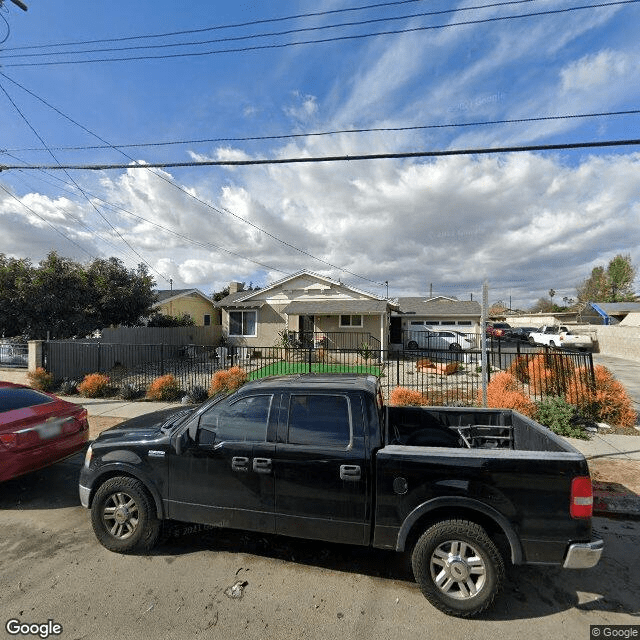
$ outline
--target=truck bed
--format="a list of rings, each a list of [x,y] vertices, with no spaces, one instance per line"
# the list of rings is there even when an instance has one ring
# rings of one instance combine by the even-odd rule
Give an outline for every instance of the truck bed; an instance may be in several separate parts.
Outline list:
[[[447,447],[471,449],[504,449],[518,451],[575,452],[573,447],[541,425],[514,410],[498,409],[432,407],[388,407],[386,416],[385,445],[396,445],[430,447]]]

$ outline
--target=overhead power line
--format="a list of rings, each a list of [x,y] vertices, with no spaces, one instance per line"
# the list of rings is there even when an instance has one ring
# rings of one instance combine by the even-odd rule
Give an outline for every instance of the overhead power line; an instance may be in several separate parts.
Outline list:
[[[81,187],[78,184],[65,170],[67,176],[78,190],[91,206],[98,214],[109,226],[122,241],[132,252],[136,256],[148,267],[161,277],[168,281],[169,279],[148,263],[144,259],[131,245],[116,228],[88,197]],[[24,121],[29,128],[47,150],[55,162],[60,165],[55,155],[47,146],[44,140],[30,122],[6,90],[2,84],[0,84],[0,89],[5,95],[13,107]]]
[[[0,183],[0,188],[3,191],[25,208],[32,214],[44,222],[63,238],[77,247],[91,258],[95,260],[95,256],[94,256],[77,242],[60,230],[54,225],[27,205],[21,200],[2,185]]]
[[[111,42],[118,42],[144,39],[159,38],[199,33],[258,25],[263,24],[280,22],[311,17],[320,17],[329,15],[395,6],[421,2],[425,0],[398,0],[390,2],[386,2],[345,8],[298,14],[288,16],[262,19],[244,22],[210,26],[201,28],[153,34],[117,37],[111,38],[35,45],[26,45],[6,48],[5,50],[19,50],[92,44]]]
[[[399,29],[360,34],[351,34],[332,37],[291,42],[277,43],[204,51],[131,56],[36,62],[20,62],[5,64],[4,67],[32,67],[98,63],[160,59],[174,59],[188,57],[199,57],[219,54],[236,53],[285,48],[296,46],[344,41],[441,29],[491,23],[501,21],[562,14],[576,11],[639,3],[640,0],[618,0],[613,2],[601,3],[569,7],[558,9],[463,21],[437,25],[418,26]]]
[[[137,143],[50,147],[53,151],[72,151],[137,148],[215,143],[262,141],[318,137],[348,134],[415,131],[435,129],[476,127],[503,124],[520,124],[538,122],[622,116],[629,115],[640,115],[640,108],[630,110],[575,114],[565,114],[553,116],[541,116],[537,117],[456,123],[367,128],[335,130],[330,131],[256,136],[205,138],[198,139]],[[31,147],[27,148],[13,148],[0,150],[6,152],[45,151],[40,147]],[[9,77],[0,72],[0,76]]]
[[[0,55],[0,59],[48,57],[52,55],[59,56],[77,55],[89,53],[101,53],[172,48],[177,47],[198,46],[231,42],[238,42],[263,38],[287,36],[302,33],[368,25],[444,15],[466,11],[475,11],[485,9],[523,4],[538,1],[536,0],[502,0],[504,1],[480,5],[473,5],[435,11],[365,19],[354,21],[290,29],[284,30],[224,37],[214,39],[178,42],[85,49],[79,49],[64,51],[28,53],[14,53],[6,55]]]
[[[184,162],[166,162],[138,164],[107,164],[23,165],[0,165],[0,171],[13,169],[34,170],[54,170],[58,169],[75,170],[107,170],[130,169],[171,168],[214,166],[239,166],[341,162],[372,160],[456,156],[469,155],[486,155],[506,153],[614,147],[640,145],[640,139],[626,139],[624,140],[592,141],[583,142],[485,148],[477,148],[410,152],[345,155],[313,157],[297,157],[242,160],[207,160]]]
[[[140,165],[130,156],[122,150],[112,147],[134,163],[134,166],[141,166],[149,169],[151,173],[172,186],[190,198],[201,204],[206,208],[221,215],[223,211],[257,230],[278,242],[316,261],[365,281],[381,286],[386,286],[381,283],[320,258],[280,238],[252,222],[225,208],[218,208],[199,198],[184,188],[162,174],[152,171],[148,165]],[[97,134],[73,119],[21,84],[0,72],[2,76],[60,115],[105,144],[110,144]],[[248,258],[234,254],[252,262],[257,262]],[[2,165],[0,165],[0,171],[2,171]],[[283,271],[278,269],[274,270]]]

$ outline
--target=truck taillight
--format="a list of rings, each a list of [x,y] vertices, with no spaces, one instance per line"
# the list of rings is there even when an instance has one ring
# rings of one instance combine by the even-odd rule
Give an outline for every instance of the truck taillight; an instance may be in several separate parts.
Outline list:
[[[571,491],[570,513],[573,518],[588,518],[592,517],[593,511],[593,495],[591,479],[588,477],[577,477],[572,480]]]

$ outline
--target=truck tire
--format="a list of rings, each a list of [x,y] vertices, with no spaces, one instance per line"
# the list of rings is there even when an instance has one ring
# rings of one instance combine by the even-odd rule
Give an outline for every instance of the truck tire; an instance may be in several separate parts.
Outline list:
[[[531,345],[535,345],[536,343],[533,337],[529,337],[528,340],[529,344]]]
[[[416,341],[412,340],[408,342],[407,347],[408,349],[413,350],[417,350],[418,348],[418,344]]]
[[[104,547],[114,552],[129,553],[148,551],[155,545],[160,535],[161,523],[156,516],[153,500],[144,485],[137,479],[125,476],[111,478],[103,483],[98,489],[92,502],[91,511],[92,525],[96,536]]]
[[[433,524],[418,540],[412,553],[412,565],[415,578],[419,585],[423,594],[431,604],[445,613],[459,617],[470,617],[488,609],[503,584],[505,570],[502,556],[483,528],[475,523],[463,520],[447,520]]]

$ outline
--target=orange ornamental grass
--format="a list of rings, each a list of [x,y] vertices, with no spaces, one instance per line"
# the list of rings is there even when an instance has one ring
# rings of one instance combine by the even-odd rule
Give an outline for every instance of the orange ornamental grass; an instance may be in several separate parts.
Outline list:
[[[78,392],[84,397],[93,398],[108,395],[109,389],[109,384],[110,380],[108,376],[99,373],[87,374],[81,383],[77,387]]]
[[[27,377],[31,386],[38,390],[47,391],[53,388],[54,384],[54,378],[52,374],[47,372],[43,367],[38,367],[35,371],[27,373]]]
[[[636,425],[637,415],[632,406],[632,401],[623,385],[619,382],[607,368],[601,365],[594,366],[595,387],[589,387],[590,375],[587,369],[578,369],[576,377],[567,390],[566,397],[567,401],[578,406],[581,411],[592,415],[596,419],[608,423],[615,427],[628,428]]]
[[[423,394],[416,390],[409,389],[404,387],[395,387],[391,393],[389,400],[391,405],[398,406],[424,406],[429,404],[429,400]]]
[[[499,408],[514,409],[527,416],[532,417],[536,414],[536,404],[522,392],[515,376],[507,372],[500,372],[492,377],[487,389],[487,403],[489,408]],[[482,391],[478,390],[477,403],[482,404]]]
[[[229,393],[235,391],[247,382],[248,378],[247,372],[243,369],[237,366],[229,369],[216,372],[212,378],[209,389],[209,395],[211,396],[221,392],[227,392]]]
[[[157,401],[169,401],[176,400],[180,395],[180,391],[178,383],[173,375],[169,374],[154,379],[147,389],[146,398]]]

